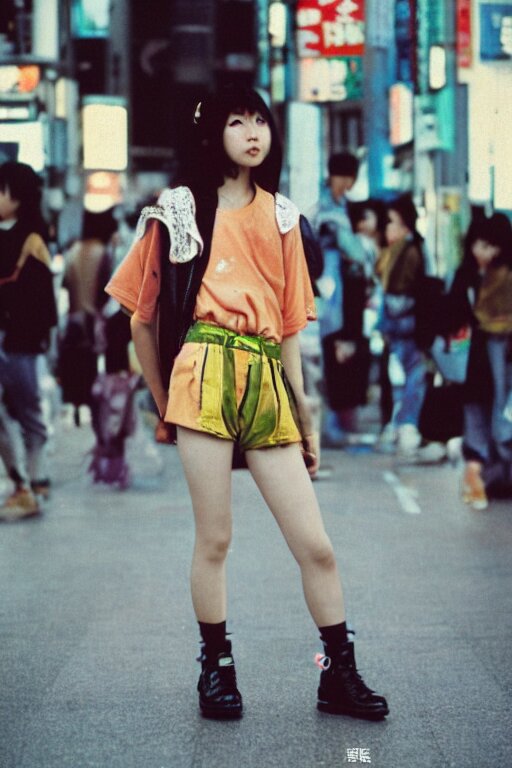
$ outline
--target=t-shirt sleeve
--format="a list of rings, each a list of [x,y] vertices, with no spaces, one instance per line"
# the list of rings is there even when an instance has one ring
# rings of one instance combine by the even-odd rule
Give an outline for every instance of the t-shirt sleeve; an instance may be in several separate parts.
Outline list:
[[[283,237],[283,251],[285,282],[283,316],[283,337],[292,335],[303,329],[309,320],[317,320],[314,296],[303,247],[299,223]]]
[[[144,236],[140,239],[136,240],[106,286],[104,290],[132,314],[136,314],[138,319],[144,323],[152,323],[160,291],[160,252],[163,236],[160,223],[156,220],[149,220]]]

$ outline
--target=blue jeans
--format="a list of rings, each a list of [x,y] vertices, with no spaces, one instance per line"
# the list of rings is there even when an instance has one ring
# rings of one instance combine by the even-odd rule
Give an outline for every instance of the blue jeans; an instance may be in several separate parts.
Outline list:
[[[390,378],[392,386],[393,402],[393,422],[396,427],[405,424],[411,424],[418,427],[420,414],[426,391],[426,367],[423,355],[412,338],[396,338],[390,337],[388,341],[390,357],[394,356],[396,361],[401,365],[403,377],[401,382],[391,374]]]
[[[505,419],[503,414],[508,395],[512,390],[512,362],[507,359],[507,336],[490,335],[487,340],[487,353],[492,373],[494,394],[492,401],[486,402],[471,402],[466,404],[464,408],[464,440],[463,449],[465,460],[475,460],[487,465],[494,457],[507,463],[512,462],[512,423]]]
[[[7,353],[0,349],[0,381],[2,404],[0,411],[0,455],[11,477],[26,483],[31,480],[41,480],[46,478],[46,469],[44,463],[45,446],[48,438],[48,432],[42,409],[38,372],[38,356],[29,354]]]

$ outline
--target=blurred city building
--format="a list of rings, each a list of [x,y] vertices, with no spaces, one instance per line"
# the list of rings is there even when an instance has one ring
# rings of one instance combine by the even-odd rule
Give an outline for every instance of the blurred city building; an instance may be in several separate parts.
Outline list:
[[[429,251],[440,273],[452,270],[459,256],[459,242],[473,206],[512,211],[508,127],[512,121],[512,0],[192,0],[2,0],[0,11],[0,159],[18,159],[29,163],[45,177],[47,209],[64,241],[80,232],[76,214],[84,202],[96,211],[121,202],[129,209],[176,177],[181,155],[187,151],[191,115],[203,92],[232,79],[258,87],[272,105],[287,147],[282,187],[305,211],[315,202],[324,179],[328,154],[345,148],[357,152],[363,164],[354,196],[388,198],[408,189],[414,193]]]

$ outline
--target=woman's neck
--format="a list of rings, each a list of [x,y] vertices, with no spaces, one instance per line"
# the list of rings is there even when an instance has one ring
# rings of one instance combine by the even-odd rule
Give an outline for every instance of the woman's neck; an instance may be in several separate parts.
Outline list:
[[[249,169],[241,169],[237,178],[226,178],[223,185],[218,188],[218,208],[226,210],[235,210],[245,207],[251,203],[255,195],[255,188],[250,177]]]

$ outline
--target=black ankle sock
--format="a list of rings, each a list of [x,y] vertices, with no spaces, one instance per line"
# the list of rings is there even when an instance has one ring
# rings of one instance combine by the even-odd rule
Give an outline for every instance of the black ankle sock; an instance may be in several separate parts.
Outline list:
[[[220,653],[224,652],[229,649],[228,642],[226,636],[226,621],[215,623],[216,624],[202,622],[198,622],[203,643],[203,651],[206,656],[216,656]]]
[[[324,627],[319,627],[320,635],[327,656],[332,656],[340,646],[348,641],[347,627],[346,622],[343,622],[338,624]]]

